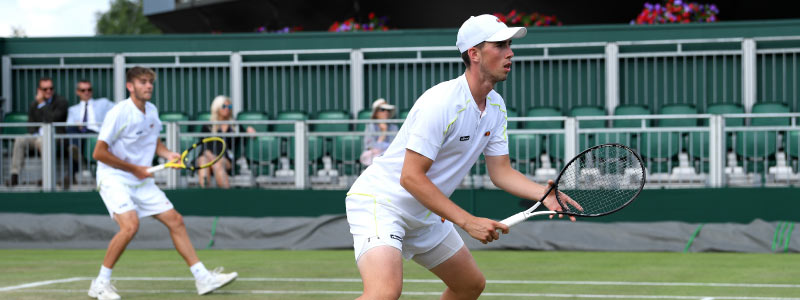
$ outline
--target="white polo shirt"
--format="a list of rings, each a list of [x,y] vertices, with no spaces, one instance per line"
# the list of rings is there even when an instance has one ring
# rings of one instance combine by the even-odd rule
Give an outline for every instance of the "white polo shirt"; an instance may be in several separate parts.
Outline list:
[[[98,135],[98,139],[108,143],[110,153],[122,160],[135,165],[144,166],[152,165],[159,134],[163,126],[159,119],[157,107],[149,102],[145,102],[145,113],[141,112],[130,98],[115,105],[107,114],[103,122]],[[128,185],[135,185],[143,182],[131,173],[123,170],[114,168],[98,161],[97,173],[98,185],[103,180],[112,177],[116,180],[121,180]]]
[[[347,194],[362,194],[385,198],[390,205],[424,222],[442,222],[437,218],[429,218],[432,213],[399,184],[406,149],[414,151],[434,161],[426,176],[449,198],[482,153],[488,156],[508,155],[507,122],[506,107],[501,96],[493,90],[487,96],[485,109],[482,114],[471,95],[465,74],[457,78],[434,86],[421,95],[412,108],[405,122],[392,143],[383,155],[374,159],[373,164],[362,173]]]

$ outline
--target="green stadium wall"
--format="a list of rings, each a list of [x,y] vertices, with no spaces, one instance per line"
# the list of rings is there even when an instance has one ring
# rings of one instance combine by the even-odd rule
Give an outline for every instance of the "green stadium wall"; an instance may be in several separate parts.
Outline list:
[[[800,221],[797,212],[800,208],[800,199],[796,198],[799,189],[793,188],[735,188],[709,189],[654,189],[644,190],[638,200],[618,213],[600,218],[587,218],[582,221],[611,222],[640,222],[679,221],[695,223],[748,223],[755,219],[770,221],[789,220]],[[166,194],[182,214],[196,216],[282,217],[289,216],[315,216],[345,213],[344,199],[346,190],[276,190],[242,189],[227,190],[215,189],[189,189],[185,190],[166,190]],[[0,212],[9,213],[59,214],[63,213],[101,215],[107,213],[98,192],[40,192],[36,193],[0,193]],[[455,202],[475,215],[498,219],[504,218],[524,209],[521,205],[522,201],[500,190],[457,190],[452,197]]]

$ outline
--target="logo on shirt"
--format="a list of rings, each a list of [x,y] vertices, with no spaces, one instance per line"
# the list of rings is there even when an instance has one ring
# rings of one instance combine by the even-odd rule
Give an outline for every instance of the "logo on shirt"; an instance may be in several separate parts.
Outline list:
[[[390,234],[390,238],[397,240],[401,242],[403,241],[402,237],[398,236],[399,235]]]
[[[490,134],[490,131],[486,131],[484,135],[485,136],[490,136],[491,132]]]
[[[470,136],[462,136],[458,139],[461,141],[468,141],[470,138]]]
[[[143,132],[141,129],[140,131],[138,131],[134,134],[138,135],[141,135]]]
[[[151,123],[150,126],[150,128],[153,128],[154,126],[155,125]]]

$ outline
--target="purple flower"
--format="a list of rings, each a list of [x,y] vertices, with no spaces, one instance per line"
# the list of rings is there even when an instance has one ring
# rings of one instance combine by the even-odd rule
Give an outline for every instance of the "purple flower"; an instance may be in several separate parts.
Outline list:
[[[715,13],[719,13],[719,11],[717,7],[715,6],[717,5],[711,4],[710,6],[710,10]]]
[[[682,1],[680,0],[675,0],[674,5],[677,6],[682,6]]]
[[[653,10],[653,5],[649,3],[645,3],[644,5],[646,9],[651,10]]]

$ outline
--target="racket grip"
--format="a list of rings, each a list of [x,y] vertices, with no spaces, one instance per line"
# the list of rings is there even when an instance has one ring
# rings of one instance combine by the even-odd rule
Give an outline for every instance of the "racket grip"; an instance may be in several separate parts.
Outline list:
[[[147,169],[147,172],[152,174],[152,173],[165,169],[165,164],[161,164],[161,165],[154,166],[150,168]]]
[[[507,218],[501,221],[500,222],[510,227],[520,223],[524,221],[528,218],[527,214],[524,212],[520,212]]]

